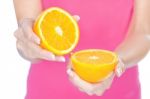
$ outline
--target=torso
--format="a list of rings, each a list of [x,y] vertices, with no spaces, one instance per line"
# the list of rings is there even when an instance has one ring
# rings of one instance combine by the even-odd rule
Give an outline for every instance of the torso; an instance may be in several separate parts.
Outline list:
[[[80,38],[79,43],[75,49],[74,51],[90,48],[94,48],[110,50],[114,50],[124,39],[125,38],[129,23],[132,16],[133,2],[132,0],[43,0],[43,5],[44,9],[49,8],[47,7],[57,6],[62,8],[68,11],[73,15],[79,15],[81,19],[80,19],[79,23],[80,31]],[[85,99],[140,99],[140,88],[138,76],[138,69],[136,65],[134,68],[129,69],[119,78],[115,78],[111,88],[102,96],[101,97],[95,96],[89,96],[84,93],[81,92],[75,87],[71,84],[66,73],[66,69],[67,63],[60,63],[44,61],[43,62],[36,64],[32,64],[29,74],[28,81],[28,90],[26,99],[72,99],[76,98]],[[68,62],[68,56],[66,56]]]

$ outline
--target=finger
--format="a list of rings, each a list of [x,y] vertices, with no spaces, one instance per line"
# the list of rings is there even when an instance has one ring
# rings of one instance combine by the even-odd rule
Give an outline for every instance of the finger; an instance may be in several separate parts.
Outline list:
[[[81,88],[78,89],[82,92],[83,92],[85,91]]]
[[[74,72],[70,69],[68,69],[67,72],[70,77],[70,78],[73,83],[73,84],[86,91],[87,92],[92,92],[93,91],[93,87],[92,84],[89,83],[83,80]]]
[[[31,41],[32,41],[37,44],[40,44],[40,38],[34,33],[32,28],[33,26],[32,27],[33,23],[34,22],[28,21],[24,21],[21,26],[22,26],[22,30],[24,34],[25,37]]]
[[[31,59],[30,62],[34,64],[37,63],[42,62],[42,60],[40,59]]]
[[[20,41],[17,40],[16,44],[17,48],[17,50],[20,56],[29,61],[32,62],[33,59],[28,55],[27,54],[26,52],[25,54],[25,50],[26,50],[24,46],[25,45],[24,42]]]
[[[123,69],[122,68],[118,66],[116,70],[115,70],[117,77],[120,77],[123,72]]]
[[[111,87],[113,80],[115,76],[115,73],[113,73],[113,74],[110,78],[106,87],[106,89],[109,89]]]
[[[99,96],[103,95],[104,91],[105,93],[106,87],[106,86],[104,82],[99,83],[101,84],[97,84],[95,89],[94,92],[95,95]]]
[[[72,70],[72,65],[71,61],[69,61],[67,66],[67,70],[70,69]]]
[[[84,92],[91,96],[92,95],[94,94],[94,90],[92,89],[94,89],[92,85],[92,84],[89,83],[81,79],[80,78],[79,76],[70,69],[69,68],[67,72],[70,76],[70,79],[73,84],[77,87],[78,87],[80,91]]]
[[[115,76],[114,72],[111,72],[107,77],[105,81],[105,82],[110,81],[110,79],[114,78],[114,74]]]
[[[112,73],[107,77],[108,78],[103,81],[99,83],[95,84],[94,85],[94,89],[95,89],[94,93],[99,96],[103,94],[105,91],[105,90],[109,89],[112,83],[114,77],[114,73]]]
[[[31,41],[29,40],[25,37],[23,32],[21,28],[18,28],[14,33],[14,35],[18,41],[24,42],[25,43]]]
[[[62,56],[55,56],[53,53],[43,49],[38,46],[37,48],[38,48],[37,52],[38,56],[38,58],[46,60],[55,61],[61,62],[65,62],[65,58]],[[38,55],[38,53],[39,53],[39,54]]]
[[[23,42],[22,42],[18,40],[16,42],[16,46],[18,51],[21,56],[22,56],[23,53],[22,52],[23,49],[21,45],[23,45]]]
[[[81,19],[80,18],[78,15],[74,15],[73,17],[77,22]]]
[[[78,89],[82,92],[84,92],[90,96],[94,95],[95,94],[91,92],[87,92],[81,88]]]
[[[85,92],[90,96],[94,95],[94,94],[90,92]]]
[[[75,76],[71,69],[67,69],[67,74],[72,78]]]
[[[106,84],[103,83],[101,87],[102,88],[100,88],[96,90],[95,91],[94,93],[98,96],[102,96],[107,89],[107,86],[109,86],[109,84],[106,85]]]
[[[111,73],[110,73],[107,79],[101,83],[103,87],[103,91],[105,89],[109,89],[111,87],[113,79],[115,75],[113,72]]]
[[[122,75],[126,68],[124,63],[123,62],[120,57],[118,57],[118,61],[119,61],[118,65],[116,67],[115,72],[118,78],[119,77]]]
[[[63,56],[55,56],[55,59],[56,61],[65,62],[65,57]]]
[[[54,61],[55,59],[55,55],[52,53],[48,51],[43,49],[38,45],[34,43],[27,40],[26,41],[26,42],[24,46],[24,49],[27,49],[23,52],[26,52],[27,56],[29,56],[35,59],[41,59]]]
[[[111,77],[113,73],[114,75],[114,72],[113,72],[112,72],[108,74],[105,78],[101,80],[101,82],[105,81]]]
[[[36,51],[40,49],[38,49],[39,47],[39,46],[31,42],[26,41],[26,43],[23,42],[19,40],[20,41],[16,41],[18,42],[16,43],[18,51],[20,55],[21,56],[25,59],[33,63],[35,63],[39,62],[43,59],[48,60],[54,60],[50,57],[42,56],[42,59],[41,56],[38,56],[42,54],[38,54],[41,52]]]
[[[95,92],[95,95],[100,96],[102,96],[104,94],[105,90],[99,90]]]
[[[104,85],[101,85],[101,87],[96,87],[98,88],[94,89],[93,93],[98,96],[100,96],[104,93],[106,89]]]
[[[15,38],[20,41],[24,41],[24,36],[22,31],[19,27],[14,33]]]
[[[38,46],[36,46],[35,49],[35,54],[37,55],[35,55],[37,58],[51,61],[55,61],[55,55],[53,53],[43,49]]]
[[[102,96],[106,89],[104,87],[100,89],[99,89],[94,92],[96,94],[94,95],[101,96]]]

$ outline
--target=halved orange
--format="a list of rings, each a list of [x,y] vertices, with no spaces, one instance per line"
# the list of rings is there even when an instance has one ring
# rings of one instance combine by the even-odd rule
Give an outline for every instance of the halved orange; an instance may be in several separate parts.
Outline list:
[[[114,70],[116,65],[117,65],[118,61],[117,55],[114,53],[110,51],[105,50],[93,49],[89,49],[87,50],[82,50],[77,52],[73,54],[72,54],[71,58],[71,62],[73,67],[73,69],[83,80],[93,83],[99,82],[103,80],[111,74]]]
[[[39,16],[35,22],[34,27],[34,32],[40,37],[41,41],[41,46],[46,49],[52,52],[57,55],[62,55],[66,54],[70,52],[74,49],[78,42],[79,38],[79,28],[77,23],[71,15],[66,11],[60,8],[56,7],[53,7],[46,10]]]

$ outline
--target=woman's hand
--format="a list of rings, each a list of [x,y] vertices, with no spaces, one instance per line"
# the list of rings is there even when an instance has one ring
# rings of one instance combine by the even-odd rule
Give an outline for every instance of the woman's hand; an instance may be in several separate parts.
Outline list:
[[[117,66],[116,67],[115,72],[113,72],[107,77],[106,78],[106,79],[101,82],[97,83],[93,84],[95,83],[90,83],[83,80],[72,70],[72,68],[71,61],[68,65],[67,73],[69,76],[69,78],[72,83],[81,91],[87,93],[89,95],[95,95],[99,96],[103,95],[104,92],[110,88],[113,81],[115,75],[117,75],[119,77],[122,75],[125,70],[125,66],[121,59],[119,57],[119,61]]]
[[[117,77],[119,77],[125,72],[126,68],[125,64],[121,57],[118,56],[118,63],[115,69],[115,73]]]
[[[38,36],[34,33],[32,28],[33,26],[34,20],[30,19],[25,19],[20,22],[19,27],[15,32],[14,34],[17,40],[16,44],[17,48],[18,51],[21,56],[26,59],[32,62],[36,62],[41,60],[58,61],[64,62],[65,60],[66,59],[62,56],[57,56],[53,54],[53,53],[43,49],[39,46],[40,42],[40,40]],[[73,18],[77,21],[79,21],[80,17],[76,15],[74,15]]]
[[[36,62],[40,60],[58,61],[64,62],[65,60],[66,59],[62,56],[55,56],[53,53],[43,49],[39,46],[40,42],[40,40],[38,36],[34,33],[32,29],[34,21],[35,20],[29,19],[25,19],[23,20],[22,20],[20,24],[18,29],[16,30],[14,34],[17,40],[16,45],[18,51],[21,56],[26,59],[32,62]]]

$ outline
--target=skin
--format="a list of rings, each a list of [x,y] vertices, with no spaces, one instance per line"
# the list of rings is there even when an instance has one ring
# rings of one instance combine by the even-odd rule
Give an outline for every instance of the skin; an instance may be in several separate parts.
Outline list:
[[[96,84],[92,84],[85,81],[79,78],[79,76],[74,72],[73,72],[71,63],[68,64],[68,68],[67,72],[69,76],[70,81],[81,91],[86,93],[90,95],[94,95],[94,94],[99,96],[103,94],[106,90],[110,88],[112,82],[115,75],[120,75],[126,70],[124,69],[130,68],[136,64],[145,57],[150,49],[150,27],[149,29],[150,23],[150,0],[135,0],[134,11],[132,20],[129,27],[128,34],[125,39],[115,50],[119,57],[119,62],[116,69],[116,72],[112,72],[109,77],[108,77],[102,82]],[[40,40],[33,32],[32,27],[35,18],[41,13],[42,9],[41,4],[41,0],[13,0],[14,2],[15,9],[18,23],[19,27],[18,28],[15,32],[14,34],[17,40],[17,43],[16,43],[18,51],[19,52],[21,56],[30,61],[33,62],[41,60],[58,61],[64,62],[65,60],[66,59],[62,56],[56,56],[52,53],[45,50],[40,47],[39,48]],[[75,17],[75,18],[78,22],[79,18],[80,17],[76,16]]]
[[[14,5],[16,13],[17,20],[18,24],[18,28],[15,32],[14,35],[17,39],[16,45],[19,53],[22,57],[32,62],[36,62],[42,60],[57,61],[64,62],[65,60],[66,59],[62,56],[57,56],[52,53],[47,51],[43,49],[39,46],[40,42],[40,40],[35,34],[32,29],[33,24],[36,17],[41,13],[42,9],[41,4],[41,0],[14,0]]]

